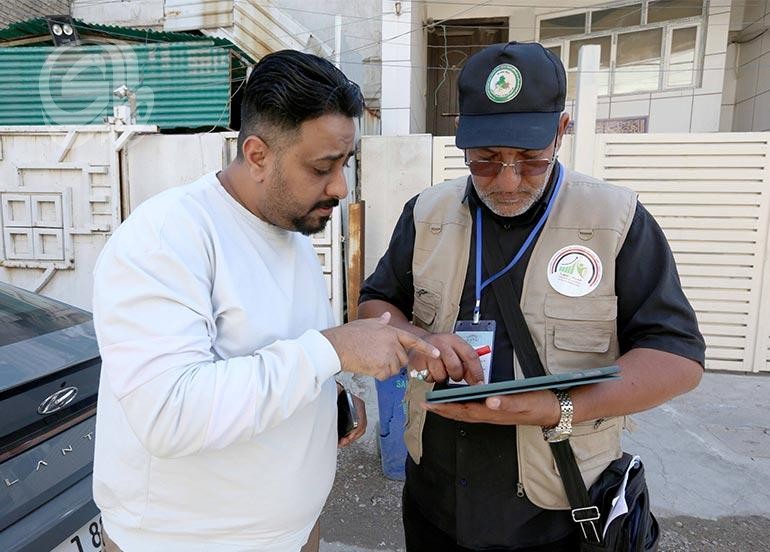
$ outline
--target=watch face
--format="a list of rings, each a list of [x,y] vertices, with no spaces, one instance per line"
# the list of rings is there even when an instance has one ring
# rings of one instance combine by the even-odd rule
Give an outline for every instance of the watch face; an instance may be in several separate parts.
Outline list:
[[[560,433],[553,436],[549,439],[549,442],[560,442],[566,440],[570,437],[570,433]]]
[[[546,441],[550,443],[554,443],[558,442],[563,441],[569,438],[571,433],[570,431],[560,430],[556,428],[552,428],[544,432]]]

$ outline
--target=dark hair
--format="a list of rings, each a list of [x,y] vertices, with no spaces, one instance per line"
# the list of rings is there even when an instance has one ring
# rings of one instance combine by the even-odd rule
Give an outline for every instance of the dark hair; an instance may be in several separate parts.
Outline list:
[[[317,56],[293,50],[284,50],[266,55],[255,66],[246,84],[241,105],[241,126],[238,138],[238,156],[242,158],[242,147],[246,137],[257,134],[273,147],[282,147],[269,141],[276,141],[278,133],[287,133],[297,130],[303,122],[328,114],[341,114],[352,118],[360,116],[363,110],[363,98],[359,86],[350,80],[330,62]]]

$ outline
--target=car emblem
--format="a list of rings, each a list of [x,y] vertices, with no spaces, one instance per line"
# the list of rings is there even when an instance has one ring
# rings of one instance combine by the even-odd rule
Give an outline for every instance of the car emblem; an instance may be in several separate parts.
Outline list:
[[[54,393],[45,399],[38,407],[37,412],[42,415],[50,414],[58,411],[64,408],[74,400],[78,393],[78,387],[66,387]]]

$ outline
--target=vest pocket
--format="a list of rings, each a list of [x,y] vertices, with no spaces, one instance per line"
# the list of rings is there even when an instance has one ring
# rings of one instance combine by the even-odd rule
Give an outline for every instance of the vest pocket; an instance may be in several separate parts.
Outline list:
[[[618,349],[616,323],[617,311],[617,296],[604,296],[575,298],[553,295],[547,295],[545,304],[546,360],[547,370],[551,373],[560,373],[612,365],[618,357]]]
[[[594,333],[590,333],[571,326],[554,326],[554,347],[563,351],[585,352],[594,353],[607,353],[611,343],[612,335],[612,331],[603,329],[599,330]]]
[[[435,291],[427,288],[419,286],[415,282],[415,293],[414,295],[412,319],[414,325],[430,331],[430,330],[436,319],[441,301],[441,295]]]

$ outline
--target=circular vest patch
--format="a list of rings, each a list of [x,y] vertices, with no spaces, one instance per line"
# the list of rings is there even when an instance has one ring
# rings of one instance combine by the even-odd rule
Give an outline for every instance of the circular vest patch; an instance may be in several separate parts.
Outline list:
[[[487,79],[485,87],[486,93],[489,99],[496,103],[505,103],[515,98],[521,90],[522,84],[522,76],[518,68],[510,64],[500,64],[491,71]]]
[[[553,289],[562,294],[571,297],[580,297],[589,294],[599,285],[602,277],[602,262],[596,253],[587,247],[579,245],[570,245],[559,250],[551,258],[548,265],[548,280]]]

